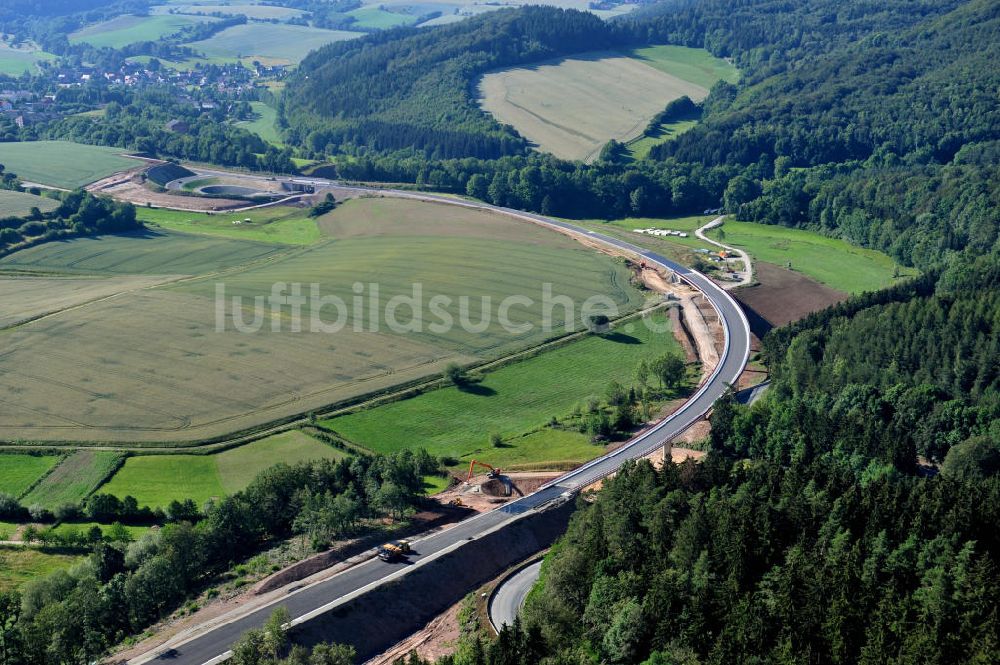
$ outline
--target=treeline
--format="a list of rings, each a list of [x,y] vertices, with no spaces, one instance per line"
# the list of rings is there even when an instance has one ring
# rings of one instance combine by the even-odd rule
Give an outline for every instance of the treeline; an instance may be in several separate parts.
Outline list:
[[[409,182],[433,189],[461,192],[493,204],[566,217],[615,218],[631,215],[646,216],[665,216],[700,213],[705,209],[719,207],[728,182],[739,173],[757,174],[759,170],[756,165],[744,169],[732,166],[707,167],[681,164],[673,160],[644,164],[620,164],[604,162],[591,165],[563,161],[548,155],[531,154],[524,157],[507,157],[495,160],[460,159],[434,162],[418,156],[371,156],[338,162],[334,174],[322,169],[316,175],[331,175],[358,181]]]
[[[1000,249],[1000,142],[967,145],[950,164],[905,165],[893,153],[879,153],[862,163],[818,167],[803,171],[791,171],[757,184],[747,177],[730,182],[725,197],[727,209],[745,220],[809,228],[888,253],[902,264],[928,268],[967,250],[976,255]]]
[[[281,464],[259,474],[245,490],[206,505],[203,518],[195,524],[185,521],[169,524],[130,544],[119,542],[99,542],[87,563],[28,584],[20,595],[15,592],[0,593],[0,646],[3,665],[58,665],[93,662],[113,645],[141,631],[163,617],[221,573],[267,543],[301,531],[297,525],[317,499],[345,497],[354,504],[356,520],[401,514],[421,501],[423,476],[432,458],[407,451],[390,456],[356,457],[337,461],[327,460],[290,466]]]
[[[567,532],[547,557],[539,586],[530,594],[521,622],[492,642],[468,637],[455,655],[437,662],[457,665],[618,664],[784,663],[957,664],[994,662],[1000,630],[1000,533],[1000,410],[996,391],[1000,335],[1000,257],[959,264],[883,294],[869,294],[812,317],[767,343],[774,379],[769,394],[749,408],[725,398],[714,407],[709,454],[702,463],[687,462],[657,470],[645,462],[627,465],[588,502],[582,502]],[[918,467],[918,452],[944,461],[938,474]],[[982,363],[965,374],[965,381],[955,381],[955,366]],[[423,663],[413,655],[399,663]]]
[[[181,98],[175,89],[166,86],[117,92],[118,99],[109,101],[101,118],[80,116],[68,117],[45,127],[38,138],[61,139],[94,144],[121,147],[131,151],[184,160],[198,161],[272,172],[293,173],[297,171],[288,149],[280,150],[262,140],[255,134],[229,123],[230,106],[240,104],[231,100],[217,100],[209,95],[204,100],[209,106]],[[170,131],[165,127],[170,120],[180,120],[188,125],[185,132]],[[87,94],[87,88],[81,88],[75,94]]]
[[[129,203],[121,203],[107,197],[98,197],[80,189],[63,195],[59,206],[52,212],[43,213],[36,207],[26,216],[13,216],[0,219],[0,255],[35,244],[67,237],[126,232],[142,229],[142,224],[136,218],[134,206]],[[0,164],[0,174],[4,170]]]
[[[502,127],[476,107],[474,84],[479,75],[491,69],[531,62],[582,51],[614,47],[621,41],[614,29],[590,13],[543,7],[529,7],[514,11],[501,10],[435,29],[404,28],[380,32],[360,39],[328,45],[304,59],[284,97],[283,112],[288,124],[288,140],[313,152],[330,152],[329,147],[341,148],[343,143],[379,150],[410,148],[443,158],[466,157],[492,158],[525,152],[528,144],[509,127]]]

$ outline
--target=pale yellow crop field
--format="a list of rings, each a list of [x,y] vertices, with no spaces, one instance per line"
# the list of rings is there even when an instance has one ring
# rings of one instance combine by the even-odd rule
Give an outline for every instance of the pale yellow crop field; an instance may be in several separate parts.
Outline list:
[[[597,52],[584,56],[545,62],[531,67],[510,69],[486,74],[479,85],[481,107],[502,123],[511,125],[540,149],[562,158],[588,161],[596,158],[603,146],[611,139],[627,141],[641,134],[650,120],[671,101],[685,95],[696,101],[703,99],[708,92],[705,88],[653,67],[639,60],[612,52]]]
[[[319,221],[322,236],[310,245],[294,247],[171,232],[152,232],[44,244],[0,259],[0,267],[19,272],[48,270],[51,274],[0,279],[0,337],[0,441],[110,442],[140,446],[205,441],[440,373],[448,362],[468,363],[496,358],[542,342],[561,331],[544,329],[543,290],[578,304],[597,294],[612,300],[624,314],[642,305],[642,294],[630,284],[630,271],[624,264],[543,228],[490,213],[416,201],[363,199],[346,202]],[[314,314],[328,326],[336,311],[310,300],[296,313],[289,305],[264,305],[276,285],[318,286],[322,294],[344,302],[344,327],[336,330],[310,325]],[[419,286],[423,294],[419,304],[394,310],[403,322],[427,314],[427,325],[393,330],[385,311],[392,300],[411,296]],[[510,317],[531,330],[516,332],[500,324],[498,306],[510,296],[533,299],[517,303]],[[428,308],[429,299],[439,295],[449,301],[440,308],[456,325],[431,328],[441,315]],[[364,311],[354,305],[357,284],[365,288]],[[236,325],[257,319],[261,321],[255,332]],[[215,298],[221,285],[226,298]],[[467,315],[470,326],[457,325]]]

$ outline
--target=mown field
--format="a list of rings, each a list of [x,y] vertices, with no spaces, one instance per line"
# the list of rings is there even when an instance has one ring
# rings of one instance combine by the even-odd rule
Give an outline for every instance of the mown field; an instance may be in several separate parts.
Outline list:
[[[256,134],[265,141],[279,147],[283,147],[284,144],[276,126],[277,111],[266,103],[254,101],[251,105],[256,115],[256,119],[249,121],[241,121],[236,124]]]
[[[891,257],[876,251],[857,247],[844,241],[808,231],[772,225],[727,221],[722,228],[711,231],[708,235],[727,244],[745,249],[755,259],[771,263],[797,271],[839,291],[854,293],[883,288],[893,283],[895,276],[915,275],[917,271],[897,265]]]
[[[215,214],[184,212],[165,209],[137,208],[137,217],[145,223],[176,231],[252,241],[292,245],[309,245],[320,239],[321,235],[315,219],[308,217],[303,209],[283,207],[270,207],[237,213],[219,213]],[[232,224],[239,220],[241,224]],[[252,222],[246,223],[247,218]]]
[[[490,73],[484,76],[479,85],[480,105],[501,122],[510,124],[542,150],[567,159],[592,160],[609,140],[629,141],[642,133],[651,118],[672,100],[685,95],[696,101],[705,97],[712,83],[721,78],[733,78],[735,69],[703,50],[678,47],[651,47],[627,53],[597,52]],[[683,127],[668,128],[676,133]]]
[[[714,56],[706,50],[673,45],[659,45],[630,50],[629,55],[642,61],[650,66],[709,90],[716,82],[723,80],[733,84],[739,80],[739,72],[735,67],[725,60]]]
[[[47,471],[60,461],[61,457],[49,455],[3,454],[0,458],[0,493],[19,497]]]
[[[309,52],[330,43],[358,37],[362,33],[328,30],[296,25],[261,23],[249,23],[228,28],[206,40],[185,45],[213,59],[234,60],[245,57],[261,58],[293,64],[300,62]]]
[[[591,336],[486,374],[481,382],[469,389],[449,387],[401,401],[322,421],[323,425],[351,441],[375,451],[387,453],[404,448],[425,448],[433,455],[454,457],[466,466],[471,458],[482,459],[497,467],[532,466],[586,461],[603,453],[603,447],[591,444],[586,436],[573,432],[541,428],[553,417],[563,419],[592,396],[601,397],[607,384],[614,379],[626,385],[633,383],[633,371],[640,360],[653,358],[668,351],[681,352],[672,332],[654,332],[640,321],[605,336]],[[503,436],[506,446],[494,449],[487,439],[492,432]],[[652,321],[669,328],[664,315],[656,315]]]
[[[80,144],[64,141],[0,142],[0,163],[4,164],[7,171],[15,173],[23,180],[66,189],[82,187],[109,175],[141,166],[143,162],[122,156],[122,149]]]
[[[14,48],[5,43],[0,42],[0,74],[17,77],[25,73],[35,73],[38,69],[38,62],[53,61],[57,56],[34,48]]]
[[[625,265],[548,230],[493,214],[412,201],[365,199],[346,203],[319,221],[324,238],[310,246],[292,247],[168,231],[150,231],[139,236],[78,239],[40,246],[0,259],[0,269],[70,272],[103,275],[203,275],[153,288],[137,288],[8,329],[0,365],[0,399],[5,403],[0,438],[72,441],[116,441],[143,446],[200,440],[300,413],[438,373],[449,362],[469,363],[525,348],[562,331],[562,309],[555,307],[556,328],[550,332],[539,327],[543,284],[578,303],[595,294],[610,297],[623,312],[639,306],[642,295],[629,284],[630,274]],[[342,299],[345,313],[327,303],[318,311],[323,329],[313,329],[313,304],[307,301],[300,311],[301,329],[294,329],[291,305],[269,305],[274,285],[299,283],[308,298],[311,284],[318,284],[318,295]],[[424,321],[412,331],[394,331],[382,313],[394,295],[412,295],[415,283],[422,292]],[[513,303],[511,322],[536,325],[528,334],[505,331],[497,319],[499,305],[510,295],[535,299],[530,306]],[[443,320],[428,304],[435,295],[453,299],[442,310],[455,325],[430,328]],[[396,307],[394,322],[414,324],[410,306]],[[366,293],[360,310],[354,310],[355,283]],[[481,333],[466,328],[479,323],[484,311],[490,315]],[[376,311],[377,331],[368,315]],[[378,289],[377,307],[370,305]]]
[[[29,506],[38,504],[50,510],[67,503],[77,504],[96,489],[117,467],[121,462],[122,457],[119,453],[87,450],[79,450],[66,457],[37,485],[21,499],[22,505]]]
[[[36,207],[43,212],[49,212],[59,207],[59,202],[50,198],[8,190],[0,190],[0,217],[15,216],[23,216],[29,214],[32,208]]]
[[[200,505],[210,498],[223,496],[243,489],[262,471],[279,463],[293,464],[316,459],[342,459],[345,453],[298,430],[292,430],[213,455],[155,455],[130,457],[110,481],[98,489],[99,493],[109,493],[121,497],[133,495],[141,505],[164,507],[173,500],[193,499]]]
[[[69,39],[72,44],[86,43],[97,48],[106,47],[119,49],[133,43],[148,41],[157,41],[166,36],[176,33],[185,27],[208,21],[213,21],[218,19],[202,16],[170,15],[140,16],[125,15],[104,22],[88,26],[70,34]]]

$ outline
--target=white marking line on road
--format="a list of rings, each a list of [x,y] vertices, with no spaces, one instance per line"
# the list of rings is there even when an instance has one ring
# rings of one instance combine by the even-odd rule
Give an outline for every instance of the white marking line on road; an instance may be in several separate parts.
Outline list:
[[[512,523],[538,511],[532,509],[515,515],[486,531],[479,533],[472,538],[459,541],[439,551],[422,558],[412,565],[404,566],[386,576],[357,589],[290,621],[286,626],[291,627],[299,625],[317,617],[358,597],[377,587],[400,578],[413,571],[436,560],[441,557],[458,549],[473,539],[480,539],[508,526]],[[207,661],[202,665],[217,665],[232,656],[232,650]],[[277,604],[282,601],[278,600],[271,604]],[[272,606],[269,604],[260,609]]]

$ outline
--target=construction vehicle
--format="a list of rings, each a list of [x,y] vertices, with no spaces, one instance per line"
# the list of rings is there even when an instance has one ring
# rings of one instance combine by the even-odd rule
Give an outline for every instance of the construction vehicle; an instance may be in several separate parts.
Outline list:
[[[389,562],[404,559],[411,551],[409,541],[403,540],[389,542],[378,548],[378,556],[381,560]]]
[[[470,464],[468,475],[466,482],[467,483],[471,482],[474,474],[474,469],[476,465],[489,469],[487,476],[490,479],[494,479],[500,477],[503,472],[499,469],[495,468],[488,464],[473,459]]]

